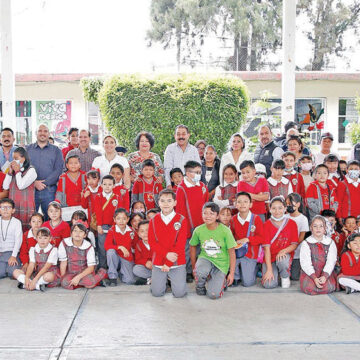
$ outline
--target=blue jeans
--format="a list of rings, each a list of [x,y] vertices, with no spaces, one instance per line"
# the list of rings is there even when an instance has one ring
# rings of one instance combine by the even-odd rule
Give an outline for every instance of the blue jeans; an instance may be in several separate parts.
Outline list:
[[[36,211],[39,211],[40,206],[45,219],[45,221],[49,220],[47,212],[48,208],[48,205],[50,202],[55,200],[56,187],[52,187],[50,188],[45,188],[44,190],[38,191],[40,190],[35,190],[35,205]]]

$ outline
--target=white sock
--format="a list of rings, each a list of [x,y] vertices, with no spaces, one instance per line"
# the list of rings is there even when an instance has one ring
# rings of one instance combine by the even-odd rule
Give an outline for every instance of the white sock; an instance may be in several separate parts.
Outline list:
[[[40,290],[40,285],[47,284],[50,282],[46,282],[43,277],[42,275],[37,282],[36,285],[36,290]]]
[[[25,275],[24,274],[20,274],[17,279],[17,281],[22,282],[20,283],[25,284]]]
[[[340,284],[344,286],[350,287],[353,291],[360,291],[360,283],[353,279],[347,278],[340,278],[339,281]]]

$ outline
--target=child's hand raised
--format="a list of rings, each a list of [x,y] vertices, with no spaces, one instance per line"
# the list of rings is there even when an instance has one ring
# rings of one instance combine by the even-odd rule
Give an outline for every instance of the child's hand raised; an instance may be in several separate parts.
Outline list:
[[[86,198],[89,197],[91,193],[88,189],[83,195],[85,199]]]
[[[124,255],[125,258],[129,257],[129,255],[130,255],[128,250],[123,246],[119,246],[118,249],[122,251]]]

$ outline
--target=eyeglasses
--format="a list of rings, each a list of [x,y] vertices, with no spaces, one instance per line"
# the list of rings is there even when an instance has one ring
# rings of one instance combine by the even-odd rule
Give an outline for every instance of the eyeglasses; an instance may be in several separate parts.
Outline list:
[[[9,210],[13,208],[10,206],[1,206],[0,209],[3,210]]]

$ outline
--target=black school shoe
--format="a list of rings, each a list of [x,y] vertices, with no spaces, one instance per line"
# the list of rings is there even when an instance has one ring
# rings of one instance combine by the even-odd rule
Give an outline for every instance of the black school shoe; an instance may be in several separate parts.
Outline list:
[[[140,277],[136,279],[135,284],[136,285],[147,285],[147,279],[143,278],[140,278]]]
[[[117,279],[110,279],[108,280],[108,284],[110,287],[114,287],[117,286]]]
[[[18,281],[17,287],[20,289],[24,289],[24,287],[25,287],[23,283],[19,282]]]
[[[235,278],[233,282],[231,286],[230,284],[230,287],[238,287],[240,284],[240,280],[235,280]]]
[[[196,287],[196,291],[197,295],[203,296],[206,295],[206,288],[204,287]]]
[[[345,286],[345,293],[347,294],[351,294],[352,290],[351,287]]]
[[[101,280],[99,284],[97,285],[101,287],[106,287],[107,286],[105,280]]]
[[[39,289],[41,292],[45,292],[45,286],[46,288],[45,284],[41,284],[43,285],[39,285]]]
[[[189,273],[186,275],[186,283],[192,283],[194,280],[193,274]]]

